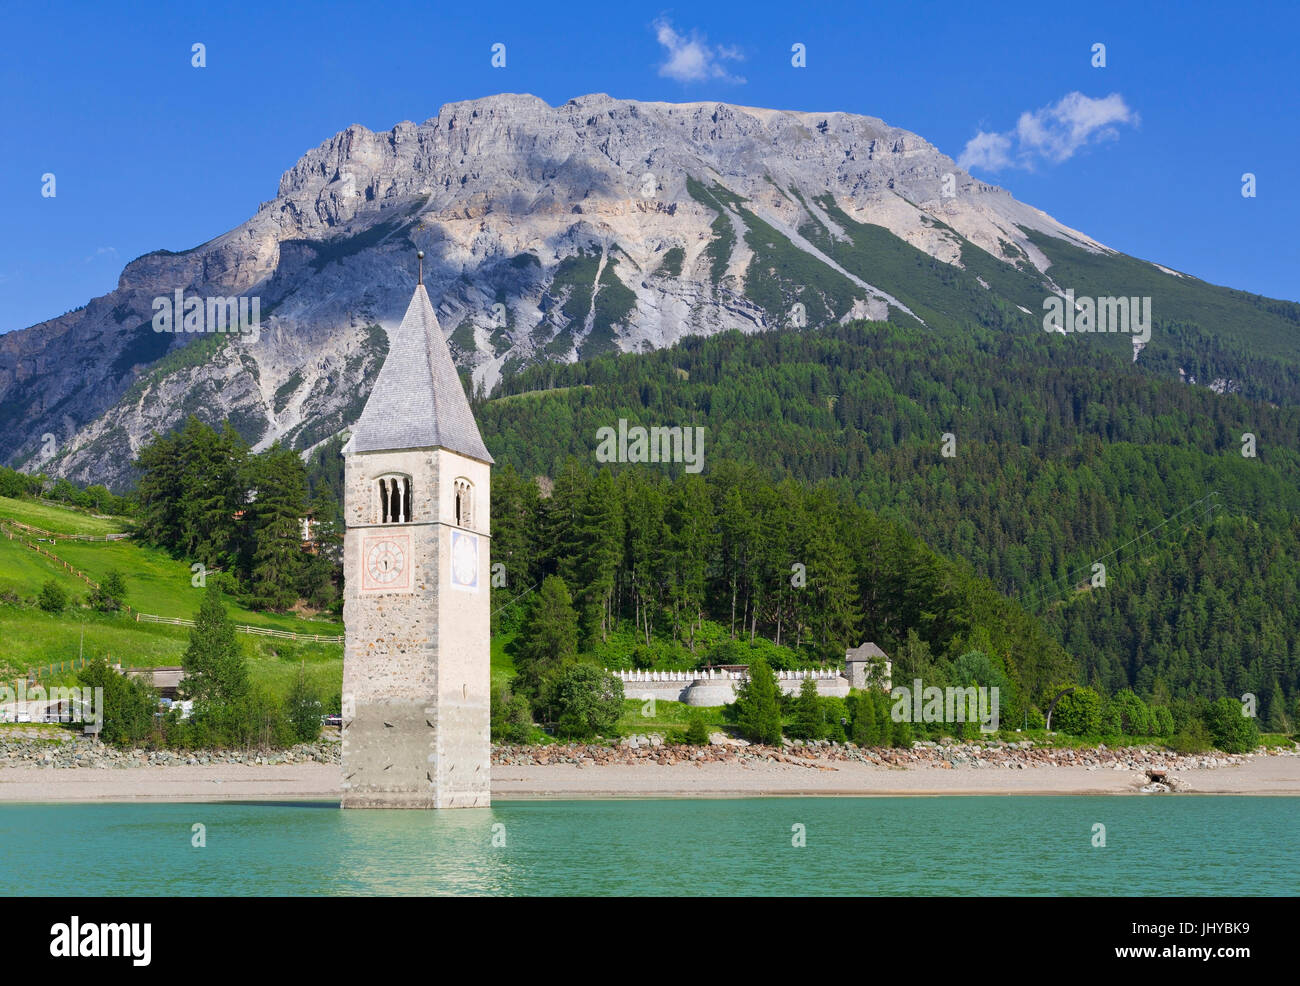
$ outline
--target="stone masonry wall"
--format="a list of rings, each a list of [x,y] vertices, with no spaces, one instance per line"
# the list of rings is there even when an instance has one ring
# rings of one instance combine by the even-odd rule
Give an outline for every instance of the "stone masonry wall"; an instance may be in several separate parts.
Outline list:
[[[488,584],[490,576],[488,466],[440,449],[350,455],[345,459],[345,619],[343,764],[345,807],[442,807],[489,804],[489,635]],[[479,591],[467,592],[450,588],[451,521],[455,521],[451,482],[460,475],[474,484],[475,502],[469,532],[479,536]],[[409,583],[397,592],[364,592],[362,586],[364,537],[382,535],[409,540]],[[411,476],[411,523],[380,524],[377,478],[392,473]]]

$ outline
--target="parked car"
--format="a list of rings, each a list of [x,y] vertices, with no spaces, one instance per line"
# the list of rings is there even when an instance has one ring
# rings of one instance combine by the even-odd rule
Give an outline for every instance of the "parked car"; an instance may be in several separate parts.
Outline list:
[[[342,717],[338,714],[328,714],[321,717],[321,722],[323,726],[341,727],[342,723]]]

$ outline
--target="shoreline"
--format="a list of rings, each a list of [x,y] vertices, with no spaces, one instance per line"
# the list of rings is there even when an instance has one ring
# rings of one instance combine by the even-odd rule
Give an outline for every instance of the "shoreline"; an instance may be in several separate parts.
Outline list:
[[[740,760],[600,763],[493,764],[492,795],[494,801],[705,799],[789,797],[879,797],[1171,795],[1300,796],[1300,756],[1292,753],[1246,755],[1227,765],[1168,769],[1167,779],[1172,791],[1142,791],[1151,784],[1146,769],[1050,764],[1001,769],[994,766],[943,766],[933,760],[906,764],[880,764],[819,756]],[[101,767],[0,766],[0,804],[179,802],[336,802],[341,795],[342,773],[339,764],[303,762],[261,765],[231,764]]]

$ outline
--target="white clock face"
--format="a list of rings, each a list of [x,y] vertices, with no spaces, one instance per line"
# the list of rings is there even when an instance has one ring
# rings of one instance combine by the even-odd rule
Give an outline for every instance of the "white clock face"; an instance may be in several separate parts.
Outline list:
[[[477,590],[478,576],[478,548],[477,539],[472,535],[455,530],[452,534],[451,567],[452,581],[453,587],[473,590]]]
[[[388,585],[396,582],[402,575],[406,562],[406,555],[402,545],[390,540],[383,540],[370,546],[366,556],[366,563],[370,580],[380,585]]]

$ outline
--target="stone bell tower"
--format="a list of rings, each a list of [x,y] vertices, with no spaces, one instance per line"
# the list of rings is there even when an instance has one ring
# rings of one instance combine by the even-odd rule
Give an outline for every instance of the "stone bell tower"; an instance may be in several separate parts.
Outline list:
[[[484,807],[490,804],[490,725],[489,496],[491,457],[486,450],[421,278],[355,429],[343,452],[345,459],[345,647],[343,681],[343,808],[410,808]]]

